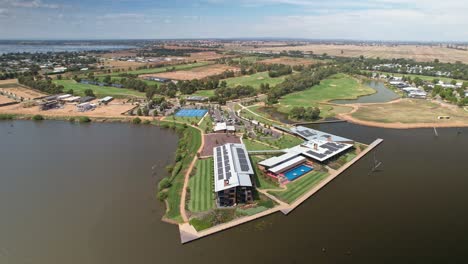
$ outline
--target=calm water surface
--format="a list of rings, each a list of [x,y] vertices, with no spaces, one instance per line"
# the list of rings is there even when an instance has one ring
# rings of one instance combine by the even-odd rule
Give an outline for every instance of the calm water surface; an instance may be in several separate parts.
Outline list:
[[[160,222],[164,207],[154,199],[154,183],[164,175],[163,167],[172,160],[177,139],[171,132],[152,127],[111,124],[74,125],[63,122],[14,122],[0,122],[0,263],[35,263],[39,264],[62,263],[112,264],[119,263],[332,263],[464,263],[468,255],[468,211],[466,206],[468,199],[468,129],[438,129],[439,137],[435,137],[432,129],[396,130],[363,127],[345,123],[315,126],[319,129],[368,143],[379,137],[386,139],[377,152],[377,158],[383,162],[380,172],[368,175],[373,155],[364,158],[288,216],[279,213],[186,245],[180,245],[177,227]],[[154,164],[159,164],[154,176],[152,170]]]
[[[335,100],[331,101],[332,103],[341,104],[364,103],[380,103],[387,102],[391,101],[400,97],[400,96],[390,89],[387,88],[383,82],[377,81],[370,81],[365,83],[365,85],[367,85],[377,91],[375,93],[371,95],[370,95],[358,97],[357,99],[349,100]]]

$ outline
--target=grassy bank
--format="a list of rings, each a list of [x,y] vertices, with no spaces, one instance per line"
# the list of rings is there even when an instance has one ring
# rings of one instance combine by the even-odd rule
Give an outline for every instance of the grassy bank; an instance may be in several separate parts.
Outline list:
[[[196,166],[196,171],[195,175],[191,177],[189,182],[190,198],[188,208],[191,212],[201,212],[209,210],[214,207],[214,191],[212,182],[214,170],[213,166],[213,158],[208,158],[210,159],[198,160]]]
[[[287,203],[291,203],[310,190],[321,181],[328,176],[328,173],[319,171],[314,171],[288,184],[287,185],[287,190],[283,191],[269,191],[269,193],[275,196],[281,200]]]
[[[312,87],[306,90],[289,94],[279,100],[278,111],[284,113],[288,113],[294,107],[306,107],[315,106],[320,108],[321,112],[320,116],[324,118],[327,117],[334,116],[335,114],[333,106],[320,104],[337,99],[355,99],[361,96],[372,94],[376,92],[375,90],[363,84],[358,80],[346,74],[336,74],[324,80],[318,85]],[[338,109],[341,111],[344,109]]]

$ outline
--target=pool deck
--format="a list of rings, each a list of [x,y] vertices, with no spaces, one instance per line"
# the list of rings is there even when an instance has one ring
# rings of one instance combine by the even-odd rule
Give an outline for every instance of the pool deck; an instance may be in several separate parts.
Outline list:
[[[183,244],[208,236],[212,235],[219,232],[263,217],[280,211],[286,215],[288,214],[317,192],[327,184],[333,180],[359,160],[383,142],[383,139],[377,139],[368,146],[365,150],[360,153],[352,160],[337,170],[332,172],[327,178],[322,181],[308,192],[291,204],[288,204],[275,199],[280,204],[278,206],[251,216],[242,217],[229,222],[206,229],[198,232],[195,228],[188,223],[179,224],[179,227],[181,242]]]

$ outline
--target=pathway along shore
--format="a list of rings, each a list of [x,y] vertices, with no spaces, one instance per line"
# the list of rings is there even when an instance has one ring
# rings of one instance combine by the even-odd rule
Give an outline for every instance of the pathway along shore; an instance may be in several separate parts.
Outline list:
[[[292,211],[317,192],[327,184],[337,177],[343,172],[383,142],[383,139],[377,139],[372,143],[363,151],[356,156],[353,160],[349,162],[339,169],[334,172],[312,189],[290,205],[282,202],[278,206],[254,215],[236,219],[227,223],[215,226],[199,232],[195,230],[195,228],[188,223],[179,224],[179,228],[181,241],[182,244],[190,242],[204,237],[209,236],[227,229],[252,221],[274,213],[280,211],[286,215]]]

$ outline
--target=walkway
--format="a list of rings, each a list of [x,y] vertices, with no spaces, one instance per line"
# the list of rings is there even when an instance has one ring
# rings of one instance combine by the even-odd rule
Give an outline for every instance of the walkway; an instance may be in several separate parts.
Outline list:
[[[332,171],[329,176],[305,194],[290,205],[272,196],[267,193],[268,190],[258,190],[280,204],[275,207],[254,215],[245,217],[239,218],[227,223],[215,226],[211,228],[198,232],[188,223],[179,224],[179,228],[181,240],[182,243],[186,243],[207,236],[211,235],[216,233],[263,217],[279,211],[286,215],[288,214],[330,182],[376,147],[382,143],[383,139],[377,139],[364,150],[360,153],[352,160],[336,171]]]

